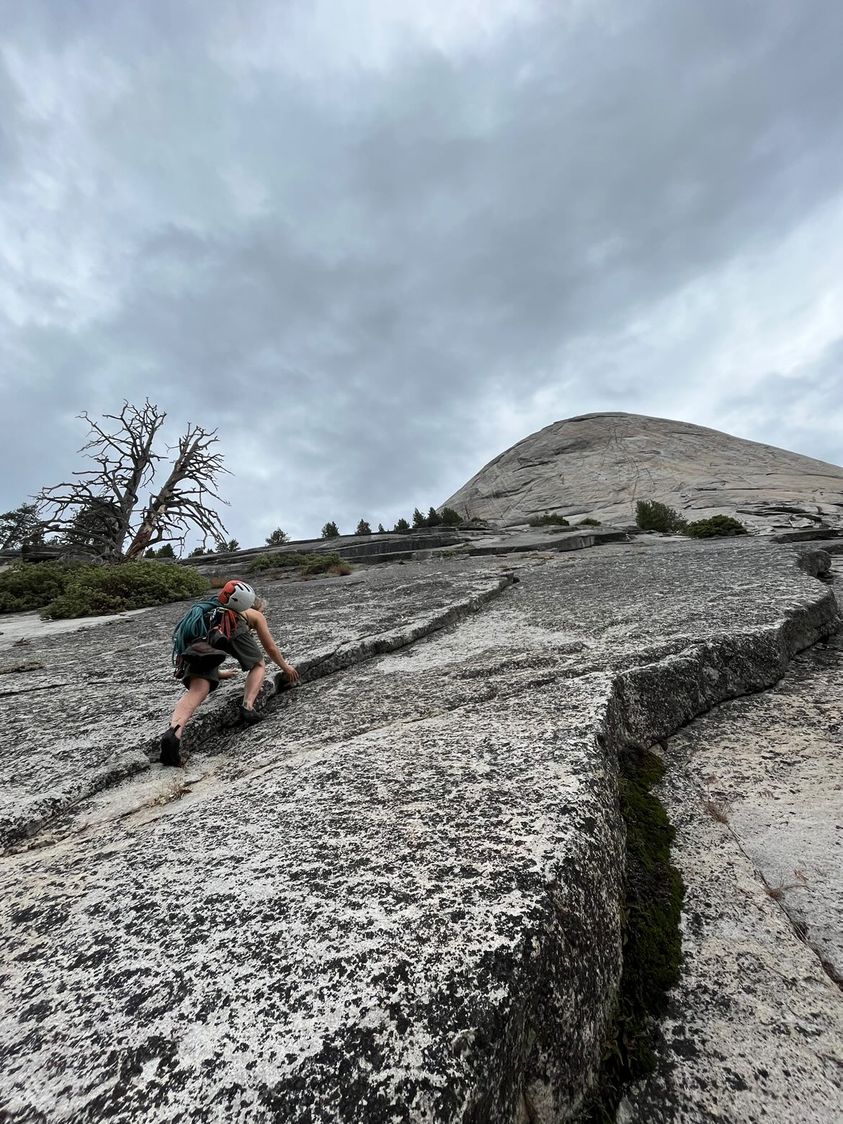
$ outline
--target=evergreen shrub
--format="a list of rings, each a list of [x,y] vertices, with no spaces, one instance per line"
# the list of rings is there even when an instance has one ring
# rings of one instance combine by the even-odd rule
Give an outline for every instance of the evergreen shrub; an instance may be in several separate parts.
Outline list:
[[[694,538],[727,537],[748,534],[747,528],[737,520],[729,516],[720,514],[703,520],[694,521],[687,524],[684,530],[685,534]]]
[[[686,520],[674,509],[660,502],[641,500],[636,503],[636,524],[642,530],[650,530],[665,533],[674,533],[683,531],[686,525]]]
[[[79,568],[79,564],[62,563],[53,561],[39,563],[17,564],[0,573],[0,613],[18,612],[39,609],[46,605],[63,592],[67,585],[71,574]]]
[[[107,566],[82,566],[72,575],[64,591],[43,608],[41,616],[48,619],[61,619],[113,613],[191,599],[205,592],[209,585],[207,579],[193,569],[139,561]]]
[[[44,619],[62,619],[114,613],[194,598],[207,590],[209,581],[193,569],[160,563],[156,561],[138,561],[111,565],[84,565],[43,563],[21,566],[22,574],[4,582],[11,572],[0,575],[0,611],[9,612],[27,608],[39,608]],[[29,605],[16,600],[11,584],[22,580],[32,592]],[[52,571],[30,577],[25,571],[48,571]]]

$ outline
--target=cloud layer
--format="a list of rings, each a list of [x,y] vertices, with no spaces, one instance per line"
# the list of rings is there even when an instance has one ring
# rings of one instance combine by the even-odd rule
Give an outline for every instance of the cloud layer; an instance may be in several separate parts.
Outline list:
[[[480,3],[415,5],[241,2],[162,4],[31,2],[4,6],[0,64],[0,368],[8,414],[2,502],[8,507],[75,467],[85,428],[73,417],[148,396],[169,411],[174,433],[189,419],[218,427],[230,469],[228,525],[242,543],[257,543],[276,525],[305,536],[332,518],[347,530],[363,515],[376,524],[442,500],[499,451],[552,420],[590,411],[618,409],[676,417],[843,463],[843,281],[843,78],[837,54],[843,34],[843,7],[829,0],[803,8],[787,0],[550,4]]]

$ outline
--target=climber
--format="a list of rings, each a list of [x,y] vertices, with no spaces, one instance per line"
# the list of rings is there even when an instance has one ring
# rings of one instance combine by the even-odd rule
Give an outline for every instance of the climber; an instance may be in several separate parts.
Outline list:
[[[281,670],[276,682],[281,686],[295,686],[301,681],[298,670],[286,661],[274,641],[253,588],[237,578],[227,582],[218,593],[193,605],[177,624],[173,634],[174,675],[187,689],[173,711],[168,731],[160,738],[161,764],[178,767],[182,762],[180,743],[185,727],[196,710],[221,681],[236,676],[237,670],[219,671],[219,665],[229,656],[233,656],[247,673],[239,716],[244,724],[252,725],[262,719],[253,707],[266,673],[265,658],[253,636],[254,632],[264,649]]]

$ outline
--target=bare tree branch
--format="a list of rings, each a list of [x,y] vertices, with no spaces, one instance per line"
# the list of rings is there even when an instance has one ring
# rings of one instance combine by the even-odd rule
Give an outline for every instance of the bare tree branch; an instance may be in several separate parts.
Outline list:
[[[221,537],[227,532],[217,512],[208,505],[222,500],[217,490],[217,478],[225,472],[222,454],[216,451],[217,433],[189,423],[186,433],[169,452],[176,455],[166,481],[141,512],[139,525],[135,519],[140,502],[140,492],[152,483],[157,463],[164,458],[153,450],[153,443],[167,415],[147,399],[141,408],[124,401],[119,414],[105,414],[100,422],[84,412],[79,416],[89,425],[89,439],[81,450],[96,467],[72,472],[72,480],[43,488],[36,499],[47,530],[60,533],[68,544],[82,545],[106,559],[114,561],[124,556],[125,541],[131,539],[124,557],[135,558],[155,542],[171,541],[183,544],[186,533],[195,526],[205,539]]]
[[[43,488],[37,498],[38,506],[45,514],[48,527],[52,530],[63,532],[68,542],[91,547],[105,558],[114,560],[121,556],[125,539],[129,533],[133,513],[139,501],[139,491],[151,478],[154,472],[154,462],[160,458],[153,450],[153,441],[167,415],[147,399],[141,409],[125,401],[119,415],[104,415],[105,419],[117,423],[118,429],[113,433],[84,412],[79,417],[87,422],[91,436],[80,451],[99,467],[72,473],[78,480]]]
[[[203,427],[189,423],[186,433],[180,438],[176,450],[177,454],[168,477],[157,494],[152,497],[144,512],[141,524],[126,553],[127,558],[138,557],[151,543],[169,539],[182,539],[191,525],[197,527],[206,538],[225,535],[226,530],[218,513],[207,505],[212,500],[223,502],[217,491],[217,476],[229,471],[223,467],[223,456],[212,448],[218,443],[217,430],[206,431]],[[194,488],[184,488],[185,481],[194,484]]]

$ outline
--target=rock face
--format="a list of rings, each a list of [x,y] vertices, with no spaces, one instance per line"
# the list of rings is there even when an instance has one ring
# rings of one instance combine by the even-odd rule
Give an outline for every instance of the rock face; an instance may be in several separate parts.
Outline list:
[[[796,657],[787,675],[768,692],[726,702],[664,743],[666,770],[660,796],[678,833],[673,853],[686,885],[683,924],[684,971],[661,1029],[656,1071],[627,1094],[618,1120],[666,1124],[699,1120],[829,1122],[843,1119],[843,1089],[839,1084],[841,999],[830,981],[843,985],[843,855],[839,838],[843,821],[840,700],[843,689],[843,637],[839,634]],[[801,1086],[806,1074],[821,1074],[807,1109]]]
[[[144,757],[152,729],[169,710],[165,643],[178,609],[170,606],[73,639],[33,641],[26,651],[61,688],[9,697],[7,844],[0,867],[0,1113],[9,1124],[99,1124],[103,1121],[199,1124],[551,1124],[572,1118],[595,1079],[614,1014],[622,957],[624,838],[616,791],[617,759],[626,747],[664,739],[710,706],[777,681],[796,652],[836,629],[837,609],[831,590],[798,568],[793,548],[737,542],[621,545],[563,555],[513,555],[520,582],[482,558],[378,567],[358,579],[278,588],[271,620],[287,653],[311,678],[303,688],[268,700],[265,722],[241,733],[224,728],[239,688],[227,683],[215,694],[194,733],[191,766],[177,776]],[[779,1074],[804,1104],[832,1104],[835,1093],[822,1054],[838,1051],[843,1027],[838,988],[819,970],[828,1012],[820,1039],[809,1011],[791,1030],[801,1049],[798,1075]],[[99,770],[132,751],[138,772],[103,789]],[[766,1009],[788,1018],[772,993]]]
[[[658,500],[696,520],[720,513],[734,516],[758,530],[823,523],[836,528],[843,528],[843,468],[791,452],[683,422],[619,413],[589,414],[557,422],[528,437],[491,461],[444,503],[471,517],[512,525],[551,510],[573,518],[590,515],[604,522],[633,523],[636,500]]]

